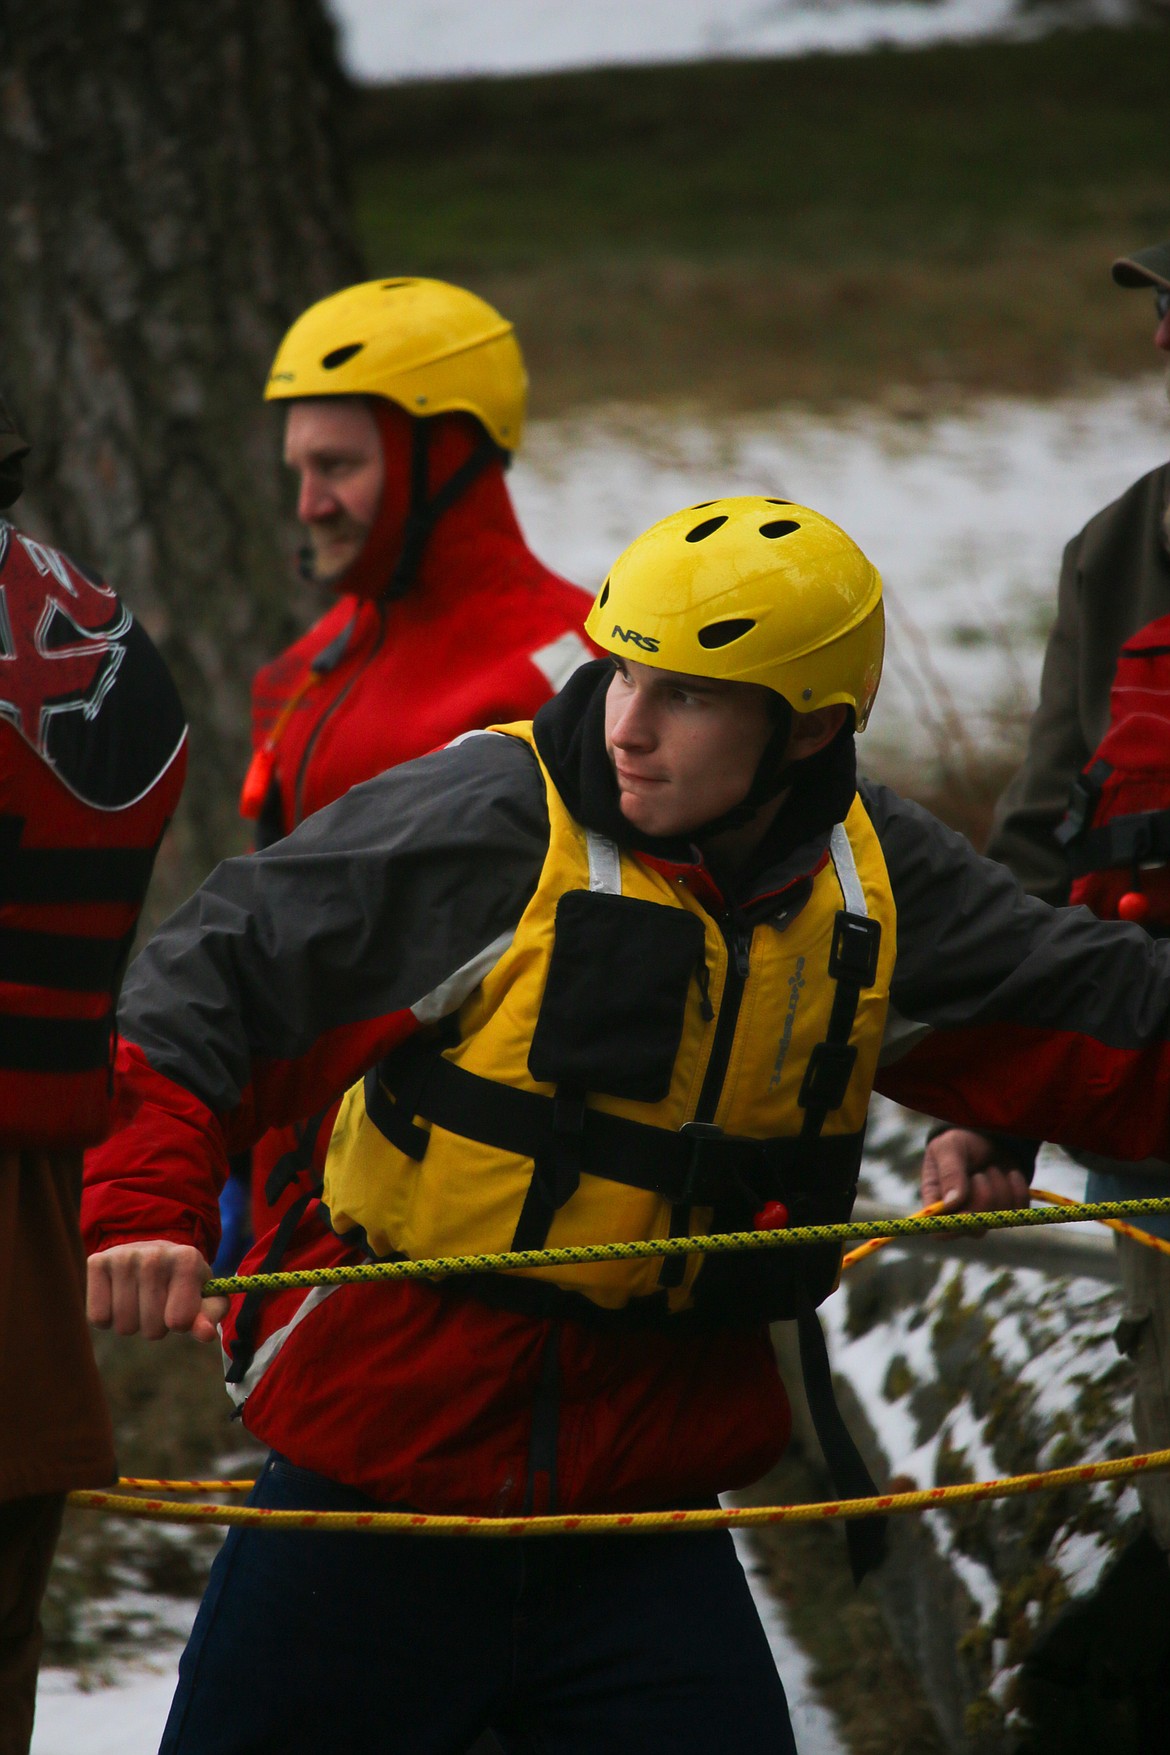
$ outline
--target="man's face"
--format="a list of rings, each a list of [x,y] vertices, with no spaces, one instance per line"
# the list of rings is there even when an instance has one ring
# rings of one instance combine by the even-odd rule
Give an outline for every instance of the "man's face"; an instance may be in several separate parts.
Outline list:
[[[1170,355],[1170,293],[1163,289],[1156,289],[1156,306],[1157,326],[1154,339],[1156,347]]]
[[[623,816],[636,828],[652,837],[686,834],[715,819],[742,801],[750,786],[774,725],[770,691],[757,685],[723,682],[662,670],[631,660],[615,658],[615,672],[605,699],[605,745],[617,779]]]
[[[317,578],[325,581],[344,571],[358,557],[377,515],[383,492],[385,468],[378,427],[368,404],[360,397],[333,397],[293,402],[287,412],[283,460],[299,477],[297,516],[307,531]]]

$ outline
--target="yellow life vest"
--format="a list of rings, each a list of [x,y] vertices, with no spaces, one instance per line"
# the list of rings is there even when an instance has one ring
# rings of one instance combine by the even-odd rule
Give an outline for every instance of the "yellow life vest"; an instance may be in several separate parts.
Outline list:
[[[832,834],[829,857],[796,896],[785,890],[749,922],[715,917],[678,873],[645,862],[573,820],[544,766],[550,839],[539,881],[510,941],[495,947],[486,973],[443,1022],[428,1025],[347,1093],[331,1138],[322,1197],[339,1234],[362,1232],[373,1255],[414,1259],[751,1228],[754,1214],[770,1201],[784,1203],[794,1224],[846,1218],[853,1204],[867,1109],[884,1028],[895,949],[895,909],[879,841],[859,798]],[[704,1308],[721,1320],[792,1315],[794,1257],[814,1304],[834,1285],[840,1253],[820,1248],[742,1256],[599,1263],[491,1277],[491,1295],[542,1309],[567,1295],[581,1312],[646,1320]],[[535,749],[529,725],[506,729]]]

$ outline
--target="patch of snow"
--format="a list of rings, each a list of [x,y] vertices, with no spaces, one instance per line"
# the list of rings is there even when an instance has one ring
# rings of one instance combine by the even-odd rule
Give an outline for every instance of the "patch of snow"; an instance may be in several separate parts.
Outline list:
[[[1082,1202],[1085,1198],[1087,1170],[1073,1160],[1058,1147],[1045,1144],[1038,1155],[1034,1180],[1036,1185]]]
[[[862,749],[871,768],[939,753],[957,740],[985,748],[1035,695],[1063,546],[1087,519],[1170,452],[1170,419],[1164,385],[1156,378],[1044,403],[991,398],[956,412],[913,421],[860,407],[832,418],[784,410],[724,420],[683,419],[658,409],[616,408],[534,423],[511,477],[522,521],[541,558],[592,591],[625,545],[653,521],[688,504],[723,494],[756,493],[787,496],[824,512],[852,535],[884,574],[889,612],[889,635],[884,686]]]
[[[988,1622],[999,1607],[999,1588],[990,1570],[959,1550],[950,1542],[948,1533],[944,1540],[950,1564],[979,1610],[981,1621]],[[935,1526],[936,1539],[940,1533],[940,1514],[934,1513],[929,1515]]]
[[[1072,1598],[1090,1590],[1111,1556],[1111,1551],[1096,1533],[1073,1532],[1062,1539],[1055,1548],[1052,1557],[1057,1564]]]
[[[766,1570],[757,1558],[748,1532],[734,1530],[733,1538],[784,1687],[799,1755],[847,1755],[833,1716],[821,1702],[813,1684],[809,1659],[790,1633],[781,1605],[769,1587]]]
[[[92,1677],[79,1678],[75,1671],[43,1669],[39,1681],[36,1716],[30,1755],[155,1755],[175,1690],[180,1645],[157,1650],[149,1660],[118,1666],[111,1674],[108,1685],[94,1684]],[[189,1605],[192,1620],[197,1605]]]
[[[968,1258],[943,1262],[928,1291],[913,1300],[904,1271],[914,1246],[888,1248],[865,1271],[875,1277],[851,1312],[849,1282],[821,1308],[835,1369],[857,1395],[890,1471],[924,1487],[938,1484],[941,1458],[946,1453],[946,1478],[989,1479],[1026,1469],[1133,1452],[1129,1402],[1130,1375],[1111,1338],[1121,1305],[1118,1288],[1082,1275],[1052,1275],[1025,1266],[1012,1271]],[[977,1557],[972,1551],[973,1528],[961,1513],[931,1509],[923,1518],[935,1546],[966,1591],[985,1630],[1002,1634],[1002,1597],[1037,1623],[1040,1605],[1016,1597],[1018,1501],[988,1502],[980,1507]],[[1065,1524],[1054,1533],[1044,1557],[1073,1599],[1089,1592],[1138,1518],[1137,1494],[1131,1486],[1105,1482],[1077,1487]],[[1004,1645],[992,1643],[986,1683],[989,1700],[1003,1704],[1011,1678]],[[897,1122],[887,1114],[882,1123],[887,1135]],[[860,1333],[850,1331],[867,1310]]]
[[[498,0],[489,8],[462,0],[330,0],[341,29],[343,61],[355,79],[370,81],[528,72],[623,63],[658,63],[727,57],[791,56],[815,51],[844,52],[1009,34],[1036,34],[1036,17],[1026,18],[1014,0],[879,0],[681,0],[592,0],[588,7],[555,0]],[[1100,0],[1084,12],[1107,20],[1124,20],[1132,10],[1123,0]]]

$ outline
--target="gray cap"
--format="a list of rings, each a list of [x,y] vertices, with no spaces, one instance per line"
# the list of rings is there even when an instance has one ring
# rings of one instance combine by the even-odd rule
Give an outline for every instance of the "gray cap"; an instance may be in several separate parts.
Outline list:
[[[1170,241],[1135,252],[1131,255],[1119,258],[1112,264],[1112,277],[1117,284],[1127,288],[1152,286],[1170,290]]]

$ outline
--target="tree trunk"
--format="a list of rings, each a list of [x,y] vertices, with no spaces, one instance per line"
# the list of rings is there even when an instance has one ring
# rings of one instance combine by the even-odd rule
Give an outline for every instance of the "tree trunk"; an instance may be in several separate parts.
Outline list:
[[[0,0],[0,195],[5,229],[0,261],[0,378],[33,450],[18,516],[106,575],[161,647],[180,687],[192,724],[192,773],[162,888],[173,902],[220,857],[244,844],[234,806],[247,755],[248,686],[252,672],[302,625],[310,606],[290,567],[293,532],[279,458],[280,420],[260,397],[280,334],[305,305],[362,274],[352,230],[337,119],[344,84],[321,0]]]

